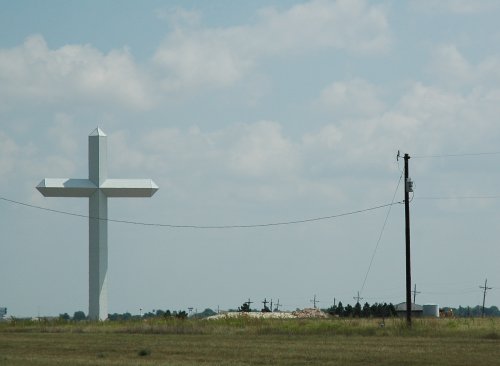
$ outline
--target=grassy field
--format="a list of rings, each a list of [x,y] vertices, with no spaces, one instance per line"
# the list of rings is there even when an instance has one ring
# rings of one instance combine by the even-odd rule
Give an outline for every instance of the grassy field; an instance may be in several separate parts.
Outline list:
[[[379,327],[380,320],[342,319],[275,320],[269,319],[225,319],[212,321],[167,319],[129,322],[81,323],[45,322],[18,322],[0,324],[0,365],[273,365],[301,365],[305,364],[334,365],[500,365],[500,319],[449,319],[415,320],[412,329],[407,329],[404,322],[397,319],[386,321],[384,327]]]

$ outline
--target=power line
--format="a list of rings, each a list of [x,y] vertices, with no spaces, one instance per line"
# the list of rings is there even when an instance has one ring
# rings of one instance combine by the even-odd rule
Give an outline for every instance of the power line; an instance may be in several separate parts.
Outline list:
[[[500,198],[500,195],[480,195],[476,196],[430,196],[414,197],[415,199],[424,200],[444,200],[465,199],[496,199]]]
[[[463,290],[443,291],[424,291],[420,292],[421,294],[434,295],[455,295],[464,294],[477,293],[480,291],[476,289],[474,290]]]
[[[6,198],[0,196],[0,200],[23,206],[50,212],[84,218],[95,219],[112,222],[135,225],[150,226],[174,228],[197,229],[229,229],[254,228],[290,225],[333,219],[356,214],[372,211],[402,203],[402,201],[379,205],[364,209],[356,210],[333,215],[311,218],[298,220],[275,222],[271,223],[253,224],[227,225],[180,225],[170,224],[152,223],[127,220],[121,220],[105,218],[93,217],[86,215],[68,212],[60,210],[52,209],[34,205]]]
[[[404,173],[405,172],[402,172],[399,178],[396,189],[395,190],[392,199],[391,205],[390,205],[388,210],[381,230],[374,250],[372,254],[368,268],[361,288],[361,292],[363,291],[366,283],[367,278],[372,266],[373,261],[380,243],[381,239],[387,223],[395,198],[401,182],[402,177]]]
[[[497,152],[486,152],[466,153],[446,154],[426,155],[422,155],[412,156],[412,158],[417,158],[415,159],[424,158],[436,158],[457,157],[465,157],[470,156],[468,157],[491,155],[499,155],[500,151],[495,151]]]

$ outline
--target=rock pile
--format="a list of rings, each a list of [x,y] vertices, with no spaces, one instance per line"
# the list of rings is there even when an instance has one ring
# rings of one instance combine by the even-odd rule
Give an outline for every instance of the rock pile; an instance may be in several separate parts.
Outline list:
[[[260,318],[276,318],[280,319],[301,318],[329,318],[330,316],[324,312],[319,309],[309,308],[304,309],[291,312],[269,312],[265,313],[261,312],[224,312],[220,314],[211,316],[205,319],[211,319],[232,318],[237,317]]]
[[[215,315],[206,318],[209,319],[233,318],[237,317],[260,318],[275,318],[282,319],[291,318],[295,318],[294,314],[287,312],[269,312],[265,313],[259,312],[227,312]]]
[[[313,308],[304,308],[306,309],[299,310],[292,312],[293,315],[298,318],[328,318],[329,316],[328,314],[324,312],[319,309]]]

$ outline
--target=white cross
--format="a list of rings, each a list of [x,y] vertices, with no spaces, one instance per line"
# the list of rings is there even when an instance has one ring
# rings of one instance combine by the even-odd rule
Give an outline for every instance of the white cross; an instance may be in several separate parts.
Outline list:
[[[107,224],[107,197],[150,197],[158,190],[158,186],[150,179],[107,179],[107,149],[106,136],[100,128],[96,128],[89,136],[88,158],[89,166],[89,179],[53,179],[47,178],[42,180],[36,188],[46,197],[89,197],[89,320],[106,320],[108,315],[107,298],[108,235]]]

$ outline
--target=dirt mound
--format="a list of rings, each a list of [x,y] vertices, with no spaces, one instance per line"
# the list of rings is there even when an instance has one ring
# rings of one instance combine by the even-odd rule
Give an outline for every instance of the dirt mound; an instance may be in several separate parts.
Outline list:
[[[264,319],[273,318],[283,319],[290,318],[295,318],[295,316],[288,312],[269,312],[265,313],[259,312],[227,312],[208,317],[207,319],[212,319],[231,318],[238,317],[261,318],[266,318]]]
[[[319,309],[311,308],[304,308],[306,309],[298,310],[291,313],[298,318],[328,318],[329,316],[328,314],[324,312]]]

